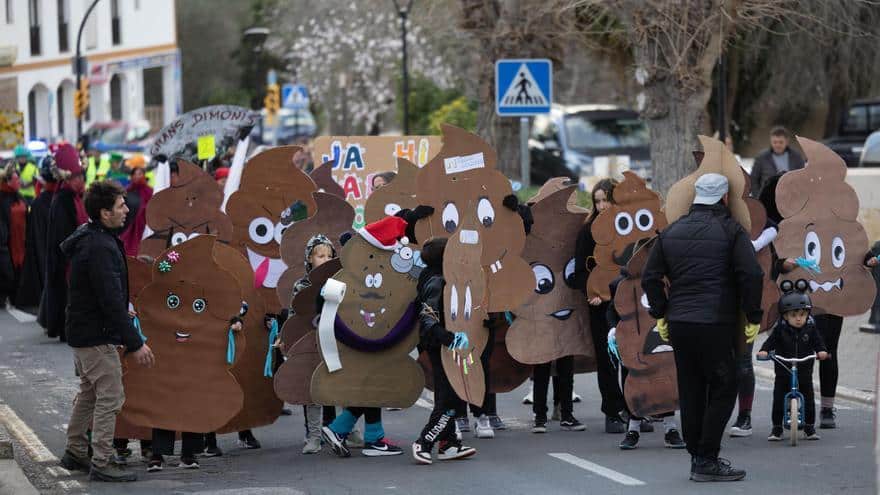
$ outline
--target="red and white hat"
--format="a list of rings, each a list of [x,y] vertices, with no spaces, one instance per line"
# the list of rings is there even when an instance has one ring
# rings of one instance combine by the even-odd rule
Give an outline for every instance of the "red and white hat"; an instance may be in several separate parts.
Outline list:
[[[388,216],[380,220],[367,225],[358,230],[358,234],[362,236],[368,243],[380,249],[392,251],[408,243],[408,239],[404,236],[408,223],[400,217]]]

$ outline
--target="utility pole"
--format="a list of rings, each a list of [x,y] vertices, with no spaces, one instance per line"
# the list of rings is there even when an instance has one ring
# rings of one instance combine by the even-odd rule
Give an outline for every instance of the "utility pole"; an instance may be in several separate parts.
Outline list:
[[[408,16],[414,0],[408,0],[406,6],[402,8],[398,0],[393,0],[395,8],[401,21],[402,60],[402,76],[403,110],[403,135],[409,135],[409,88],[408,65],[407,42],[407,26]]]
[[[93,0],[93,1],[86,11],[78,30],[76,45],[75,63],[76,75],[76,85],[77,91],[80,91],[83,86],[81,82],[83,67],[83,61],[81,57],[81,37],[87,20],[99,1],[100,0]],[[82,134],[82,112],[77,117],[77,135],[78,141]],[[80,97],[84,99],[86,97]]]

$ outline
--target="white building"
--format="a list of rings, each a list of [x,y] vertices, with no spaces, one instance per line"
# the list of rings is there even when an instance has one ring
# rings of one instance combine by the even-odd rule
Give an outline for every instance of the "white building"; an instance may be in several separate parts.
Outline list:
[[[82,32],[81,53],[87,59],[90,84],[90,109],[83,122],[83,132],[93,123],[117,120],[132,122],[147,120],[155,131],[181,112],[180,56],[177,47],[174,0],[98,0]],[[73,59],[76,51],[77,31],[92,0],[1,0],[0,5],[0,109],[22,111],[25,122],[24,134],[31,139],[63,137],[71,141],[76,140],[76,121],[72,111],[75,86]]]

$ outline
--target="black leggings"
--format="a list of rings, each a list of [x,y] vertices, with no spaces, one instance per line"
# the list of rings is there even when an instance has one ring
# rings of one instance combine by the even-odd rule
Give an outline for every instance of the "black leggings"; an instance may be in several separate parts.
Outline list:
[[[163,455],[173,455],[176,433],[172,431],[154,428],[152,432],[153,459],[157,459],[161,460]],[[200,433],[181,432],[181,457],[188,458],[193,458],[197,453],[202,452],[205,448],[205,435]]]
[[[752,355],[754,343],[747,344],[744,352],[736,357],[736,367],[738,382],[738,406],[740,414],[751,412],[755,388],[755,378]]]
[[[597,365],[597,375],[598,386],[601,396],[601,411],[608,417],[618,417],[621,411],[626,409],[625,400],[618,384],[617,375],[607,350],[607,335],[609,330],[608,323],[605,316],[608,303],[604,302],[598,306],[590,306],[590,321],[592,338],[594,346]]]
[[[837,351],[843,323],[843,318],[836,315],[826,314],[813,317],[824,342],[830,358],[819,362],[820,391],[822,397],[826,397],[831,398],[835,397],[838,378],[838,360]]]
[[[574,356],[566,356],[555,360],[557,374],[554,378],[554,404],[558,401],[561,405],[561,416],[565,419],[569,418],[572,414],[573,362]],[[538,418],[546,419],[547,407],[547,395],[551,374],[552,362],[535,365],[533,372],[534,379],[533,398],[533,411]]]
[[[431,361],[434,387],[434,406],[428,421],[421,432],[419,439],[424,445],[432,445],[436,442],[455,441],[455,412],[463,402],[452,388],[443,368],[439,351],[429,351],[429,356]]]

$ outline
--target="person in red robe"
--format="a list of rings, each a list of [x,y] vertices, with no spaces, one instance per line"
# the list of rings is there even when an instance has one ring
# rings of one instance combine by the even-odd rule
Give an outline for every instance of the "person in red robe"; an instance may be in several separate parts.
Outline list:
[[[0,303],[13,304],[19,284],[19,280],[25,256],[25,245],[27,206],[19,192],[21,185],[20,178],[13,162],[0,169]]]
[[[130,173],[130,180],[125,201],[129,209],[124,229],[120,237],[123,242],[126,255],[134,257],[138,256],[139,246],[146,227],[146,211],[148,203],[152,197],[154,191],[147,183],[143,166],[133,168]]]

